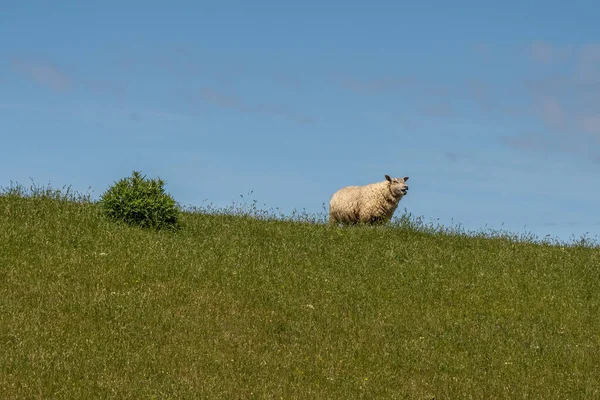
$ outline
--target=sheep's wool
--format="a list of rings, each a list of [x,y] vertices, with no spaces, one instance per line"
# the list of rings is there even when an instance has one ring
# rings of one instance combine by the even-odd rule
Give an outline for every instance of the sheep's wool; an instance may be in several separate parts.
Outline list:
[[[374,183],[362,186],[349,186],[341,189],[334,193],[330,201],[330,208],[329,215],[331,224],[381,223],[389,221],[397,208],[408,187],[405,182],[409,177],[401,178],[390,178],[386,174],[386,181]]]

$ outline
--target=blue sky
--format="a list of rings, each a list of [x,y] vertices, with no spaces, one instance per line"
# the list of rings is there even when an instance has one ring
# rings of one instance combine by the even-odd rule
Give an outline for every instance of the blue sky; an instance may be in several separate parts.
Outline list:
[[[71,187],[84,192],[90,187],[97,198],[110,184],[136,170],[167,180],[167,189],[181,204],[225,206],[241,200],[240,194],[266,208],[319,212],[339,187],[383,180],[383,175],[410,176],[410,191],[400,206],[428,220],[459,223],[468,229],[492,227],[564,238],[600,235],[600,23],[600,5],[590,1],[469,2],[315,1],[301,2],[249,1],[147,1],[61,2],[0,0],[0,186],[13,181]]]

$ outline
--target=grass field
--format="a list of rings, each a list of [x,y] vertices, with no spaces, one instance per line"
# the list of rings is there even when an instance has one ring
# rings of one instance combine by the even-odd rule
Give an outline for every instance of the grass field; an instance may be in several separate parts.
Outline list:
[[[154,232],[107,222],[92,202],[50,192],[26,195],[6,192],[0,199],[0,395],[1,399],[182,398],[240,399],[251,398],[313,399],[585,399],[600,398],[600,250],[592,246],[530,243],[505,237],[478,237],[417,228],[408,223],[393,226],[338,228],[308,221],[286,221],[223,213],[185,212],[181,231]]]

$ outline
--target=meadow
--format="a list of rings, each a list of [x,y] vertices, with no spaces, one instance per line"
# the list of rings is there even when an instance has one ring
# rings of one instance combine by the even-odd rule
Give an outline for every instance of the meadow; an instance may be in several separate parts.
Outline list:
[[[188,399],[195,398],[228,399],[264,398],[285,399],[600,399],[600,249],[584,241],[572,244],[537,241],[508,234],[472,234],[426,225],[404,214],[387,226],[331,227],[309,214],[283,218],[255,209],[186,209],[178,231],[152,231],[107,221],[89,197],[48,188],[31,190],[4,189],[0,198],[0,391],[2,399]]]

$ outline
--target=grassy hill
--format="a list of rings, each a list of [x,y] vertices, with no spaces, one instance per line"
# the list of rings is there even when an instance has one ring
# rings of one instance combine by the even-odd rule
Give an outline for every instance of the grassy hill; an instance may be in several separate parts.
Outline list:
[[[183,213],[183,229],[177,232],[151,232],[105,221],[94,204],[50,192],[37,196],[0,195],[0,391],[2,399],[49,398],[112,398],[116,399],[167,398],[399,399],[528,398],[551,399],[600,398],[600,252],[597,248],[528,243],[511,239],[476,237],[411,228],[410,224],[381,227],[334,228],[321,224],[191,212]]]

